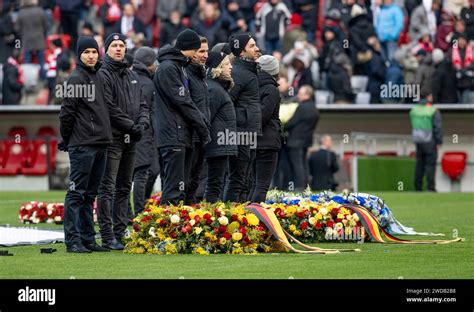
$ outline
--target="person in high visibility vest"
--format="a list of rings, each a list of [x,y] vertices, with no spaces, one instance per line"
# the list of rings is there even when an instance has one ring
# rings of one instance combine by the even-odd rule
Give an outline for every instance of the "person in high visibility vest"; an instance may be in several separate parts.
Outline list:
[[[432,105],[432,98],[429,94],[425,99],[423,99],[411,109],[409,115],[411,120],[413,140],[416,145],[416,158],[415,181],[415,191],[421,191],[423,178],[426,173],[427,181],[427,190],[435,192],[435,173],[438,150],[442,143],[442,120],[440,111]]]

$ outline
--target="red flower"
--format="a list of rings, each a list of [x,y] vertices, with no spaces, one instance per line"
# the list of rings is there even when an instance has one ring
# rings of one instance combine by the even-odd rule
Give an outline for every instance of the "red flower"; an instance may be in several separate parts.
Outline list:
[[[194,218],[194,220],[196,224],[199,223],[200,220],[198,215],[197,214]]]
[[[150,219],[150,217],[149,216],[145,216],[142,220],[143,223],[147,223]]]
[[[177,233],[173,232],[171,234],[170,232],[170,237],[174,239],[176,238],[176,234]]]
[[[211,225],[212,224],[212,220],[211,219],[207,219],[206,222],[207,225]]]
[[[225,237],[227,241],[228,240],[232,237],[231,236],[230,233],[226,232],[223,234],[224,239]]]
[[[337,218],[336,221],[337,222],[342,222],[342,219],[341,218]]]
[[[315,223],[315,227],[318,231],[322,226],[322,223],[321,225],[320,221],[317,221],[316,225]]]
[[[308,227],[308,223],[305,221],[300,224],[300,227],[302,230],[306,230]]]
[[[208,213],[206,213],[203,217],[204,219],[209,220],[211,219],[211,215]]]
[[[221,215],[222,214],[218,211],[220,210],[214,209],[214,212],[216,217],[220,217]]]
[[[245,216],[244,218],[243,216],[242,221],[242,223],[245,227],[248,223],[248,222]]]
[[[279,208],[278,207],[275,211],[275,214],[278,215],[283,211]]]
[[[334,222],[331,220],[327,222],[327,226],[332,228],[334,226]]]
[[[339,212],[339,208],[333,208],[332,211],[333,214],[337,215]]]
[[[243,239],[244,242],[248,244],[252,243],[251,242],[250,238],[248,236],[244,236]]]
[[[243,234],[244,236],[246,233],[246,228],[243,226],[242,225],[239,229],[239,232]]]
[[[181,210],[180,212],[180,216],[183,218],[187,216],[188,216],[188,212],[185,210]]]
[[[163,227],[167,225],[167,221],[165,220],[161,220],[159,224],[159,225]]]
[[[133,229],[135,232],[139,232],[140,228],[139,230],[139,225],[135,223],[133,225]]]
[[[219,228],[219,232],[222,233],[226,232],[227,229],[225,225],[221,225]]]
[[[236,215],[232,215],[231,217],[231,221],[234,221],[232,222],[237,221],[238,221],[238,216]]]

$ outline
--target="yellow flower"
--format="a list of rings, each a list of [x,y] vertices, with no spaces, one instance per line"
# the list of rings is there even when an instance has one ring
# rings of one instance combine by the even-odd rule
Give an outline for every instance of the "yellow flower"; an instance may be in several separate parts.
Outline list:
[[[336,223],[336,229],[342,229],[343,228],[343,224],[341,222],[337,222],[339,223]]]
[[[236,231],[240,226],[239,222],[235,221],[231,223],[230,223],[227,228],[227,232],[232,233]]]
[[[358,216],[355,212],[352,216],[352,217],[355,222],[359,221],[359,217]]]
[[[198,215],[197,213],[193,211],[194,212],[190,212],[189,215],[190,219],[194,219],[194,217]]]
[[[300,236],[303,234],[298,230],[296,230],[292,233],[296,236]]]
[[[253,226],[257,226],[259,224],[259,220],[257,216],[255,214],[251,213],[250,213],[246,215],[247,220],[249,224]]]
[[[345,233],[346,235],[350,235],[353,229],[351,228],[353,227],[346,227],[345,229]]]
[[[166,254],[175,254],[177,253],[177,249],[175,244],[167,244],[165,250],[166,250]]]
[[[213,235],[209,232],[206,232],[205,235],[205,237],[209,239],[212,238]]]
[[[296,226],[293,224],[291,224],[289,228],[289,230],[293,232],[294,231],[296,230]]]
[[[315,216],[316,221],[321,220],[323,218],[322,214],[318,212]]]
[[[342,213],[338,213],[337,218],[340,219],[344,219],[344,214]]]
[[[199,248],[196,248],[195,252],[198,254],[203,255],[209,255],[209,252],[208,252],[201,247],[197,247]]]
[[[225,237],[222,237],[221,239],[220,237],[219,244],[222,245],[226,244],[227,240]]]
[[[232,234],[232,239],[235,241],[239,241],[241,240],[243,235],[242,234],[242,233],[237,232]]]
[[[346,226],[347,226],[349,221],[345,219],[343,220],[342,221],[343,225]]]
[[[196,227],[195,229],[194,227],[194,231],[196,235],[198,235],[204,230],[200,227]]]

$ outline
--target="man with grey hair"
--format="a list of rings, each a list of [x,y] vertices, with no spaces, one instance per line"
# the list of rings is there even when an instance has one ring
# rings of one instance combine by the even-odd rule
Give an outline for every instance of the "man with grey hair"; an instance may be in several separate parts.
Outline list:
[[[334,175],[339,169],[336,154],[331,149],[333,144],[331,136],[327,135],[323,135],[319,140],[319,149],[311,154],[309,158],[309,171],[312,178],[311,185],[311,189],[315,191],[324,190],[335,190],[338,184],[335,180]]]

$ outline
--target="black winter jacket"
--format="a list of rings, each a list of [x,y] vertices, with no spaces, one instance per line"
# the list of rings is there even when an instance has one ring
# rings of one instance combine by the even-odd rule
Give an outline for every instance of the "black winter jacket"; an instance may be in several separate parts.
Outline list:
[[[148,108],[150,119],[150,127],[144,131],[142,138],[137,144],[136,147],[135,168],[143,166],[151,165],[153,161],[157,158],[157,150],[154,138],[154,129],[156,128],[155,115],[155,103],[154,105],[155,87],[153,81],[153,75],[151,74],[143,63],[136,61],[133,64],[133,71],[137,73],[141,89],[145,99]]]
[[[3,98],[2,103],[5,105],[16,105],[20,103],[21,97],[21,92],[23,88],[23,85],[17,82],[19,76],[19,72],[17,68],[13,65],[5,62],[3,69],[3,81],[2,86],[3,90],[2,96]]]
[[[196,64],[190,64],[186,67],[186,71],[189,79],[189,86],[191,98],[194,103],[201,113],[204,115],[206,124],[209,125],[210,112],[209,103],[208,88],[206,76],[206,72],[204,67]],[[200,141],[199,137],[194,130],[193,138],[193,142],[196,143]]]
[[[157,127],[155,138],[157,141],[157,147],[191,147],[192,141],[192,133],[194,129],[202,142],[209,137],[209,130],[206,124],[204,116],[192,101],[189,90],[189,79],[184,68],[190,61],[178,50],[168,45],[160,49],[158,59],[160,64],[154,78],[154,82],[157,94],[155,98]]]
[[[231,156],[237,156],[237,145],[233,144],[226,144],[229,142],[220,142],[225,135],[236,135],[237,128],[236,121],[236,116],[233,103],[228,93],[228,90],[230,86],[230,81],[226,81],[218,79],[208,79],[209,91],[210,107],[211,141],[205,148],[205,153],[206,157]]]
[[[259,88],[257,76],[258,72],[258,64],[255,62],[251,62],[238,58],[237,58],[233,66],[232,77],[234,81],[235,85],[230,91],[230,95],[235,107],[237,122],[237,130],[245,132],[256,132],[259,137],[262,133],[261,126],[261,108],[259,96]]]
[[[84,145],[109,145],[112,141],[112,130],[107,105],[104,98],[103,85],[97,74],[97,69],[101,66],[98,62],[95,68],[88,67],[79,60],[76,68],[66,82],[70,89],[72,85],[87,86],[85,90],[95,90],[90,94],[83,94],[83,97],[63,97],[62,105],[59,116],[60,124],[60,131],[64,142],[70,147]]]
[[[299,104],[294,114],[285,127],[285,131],[289,131],[288,132],[287,146],[291,148],[306,148],[311,146],[313,141],[313,133],[317,125],[319,118],[319,113],[315,106],[315,102],[310,100]]]
[[[274,78],[269,74],[263,71],[259,73],[258,78],[260,90],[260,98],[262,109],[262,136],[258,138],[257,148],[260,150],[280,150],[281,146],[281,125],[279,117],[280,104],[281,100],[280,94],[278,88],[278,84]]]
[[[104,97],[108,107],[114,140],[121,139],[125,134],[129,134],[131,129],[135,123],[144,124],[145,128],[149,128],[149,114],[146,102],[139,83],[138,74],[127,68],[127,63],[115,61],[110,57],[107,54],[104,59],[104,63],[98,72],[98,76],[104,86]]]

